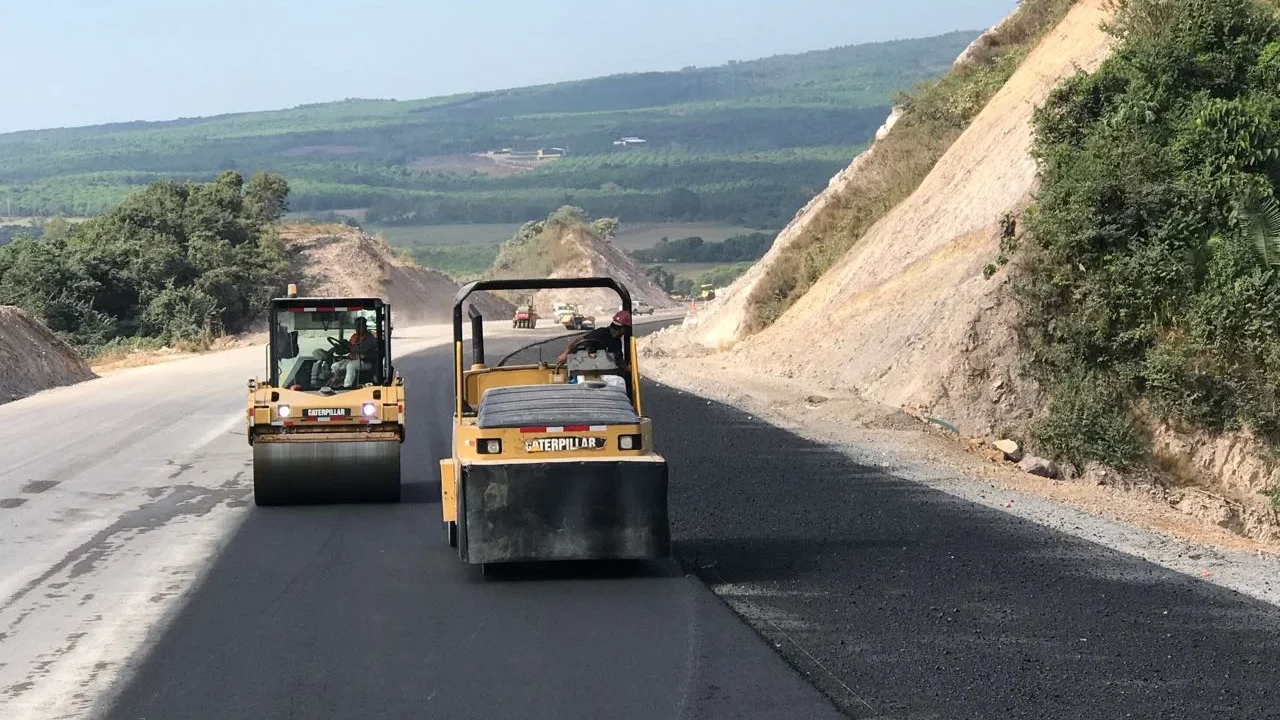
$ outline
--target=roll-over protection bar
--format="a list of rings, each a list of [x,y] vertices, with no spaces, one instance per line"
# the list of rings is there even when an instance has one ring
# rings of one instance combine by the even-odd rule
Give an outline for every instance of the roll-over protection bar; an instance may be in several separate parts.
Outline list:
[[[455,407],[461,407],[461,379],[465,370],[460,346],[463,341],[463,304],[468,296],[476,292],[495,290],[525,290],[605,288],[613,290],[620,297],[623,311],[632,312],[632,299],[628,290],[624,285],[608,277],[580,277],[576,278],[546,278],[478,280],[463,284],[454,296],[452,312],[456,360]],[[483,330],[483,316],[472,304],[466,309],[472,324],[474,363],[484,363]],[[626,327],[623,338],[624,357],[628,351],[632,328]]]

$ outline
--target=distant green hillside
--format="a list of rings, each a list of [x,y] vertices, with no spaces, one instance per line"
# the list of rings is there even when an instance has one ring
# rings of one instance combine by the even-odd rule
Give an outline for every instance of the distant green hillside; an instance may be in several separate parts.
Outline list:
[[[0,208],[18,215],[95,215],[158,178],[209,180],[229,168],[247,175],[262,168],[287,177],[293,211],[367,210],[366,220],[384,225],[471,222],[520,222],[541,217],[569,202],[595,215],[615,215],[627,221],[717,220],[755,227],[778,227],[866,142],[885,118],[892,96],[919,81],[942,74],[978,31],[961,31],[931,38],[875,43],[676,72],[627,74],[574,82],[410,101],[356,100],[303,106],[289,110],[0,134]],[[505,148],[524,153],[562,148],[565,158],[549,159],[472,155]],[[629,135],[645,139],[643,144],[614,144]]]

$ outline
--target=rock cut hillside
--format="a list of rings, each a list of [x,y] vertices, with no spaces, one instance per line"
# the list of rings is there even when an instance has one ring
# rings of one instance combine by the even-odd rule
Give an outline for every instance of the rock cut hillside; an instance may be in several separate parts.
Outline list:
[[[1033,49],[910,195],[873,224],[813,285],[767,329],[748,336],[750,297],[771,265],[785,253],[787,245],[811,232],[825,207],[840,209],[852,193],[869,192],[880,179],[866,176],[864,169],[899,122],[896,110],[871,145],[784,229],[762,261],[698,316],[652,340],[671,352],[692,344],[699,353],[725,351],[734,363],[779,376],[806,378],[832,386],[855,388],[870,399],[895,407],[913,407],[951,422],[967,435],[989,435],[1007,421],[1025,418],[1034,397],[1012,398],[1016,346],[1004,277],[984,278],[983,267],[999,253],[1002,218],[1029,203],[1036,185],[1036,164],[1031,155],[1033,113],[1057,84],[1080,69],[1095,69],[1110,53],[1110,39],[1099,26],[1107,17],[1104,0],[1079,0]],[[1007,25],[1008,19],[977,40],[956,62],[964,64]]]
[[[279,233],[289,255],[291,282],[297,282],[300,295],[321,296],[374,296],[390,302],[396,325],[429,324],[450,322],[453,298],[460,286],[445,274],[419,266],[400,257],[380,238],[344,225],[299,225],[285,225]],[[468,300],[488,317],[509,317],[514,311],[514,305],[489,293],[473,293]]]
[[[658,310],[673,308],[677,306],[667,293],[649,278],[636,262],[607,238],[607,232],[587,220],[585,214],[574,208],[562,208],[544,221],[527,224],[504,244],[490,273],[493,278],[531,278],[610,277],[624,286],[634,300],[639,300]],[[547,317],[555,301],[577,304],[583,313],[597,315],[597,321],[612,314],[620,306],[617,294],[607,289],[583,290],[544,290],[533,293],[511,293],[506,296],[514,302],[533,302],[538,312]]]

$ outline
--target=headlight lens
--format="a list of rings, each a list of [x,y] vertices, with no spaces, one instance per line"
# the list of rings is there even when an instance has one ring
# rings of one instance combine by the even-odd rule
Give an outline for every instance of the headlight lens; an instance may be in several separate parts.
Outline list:
[[[281,404],[277,406],[277,415],[280,417],[290,417],[291,409],[289,405],[285,404]]]
[[[372,403],[364,403],[362,406],[362,412],[364,416],[371,417],[376,414],[376,406]]]

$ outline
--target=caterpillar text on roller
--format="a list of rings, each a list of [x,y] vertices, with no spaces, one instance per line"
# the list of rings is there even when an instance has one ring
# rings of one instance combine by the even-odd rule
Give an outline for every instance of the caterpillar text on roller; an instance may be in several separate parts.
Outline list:
[[[254,495],[257,506],[355,502],[399,502],[401,489],[400,451],[405,432],[404,384],[391,361],[391,306],[378,298],[297,298],[295,285],[290,285],[288,297],[271,300],[269,315],[271,327],[266,380],[250,380],[247,412],[248,442],[252,446]]]

